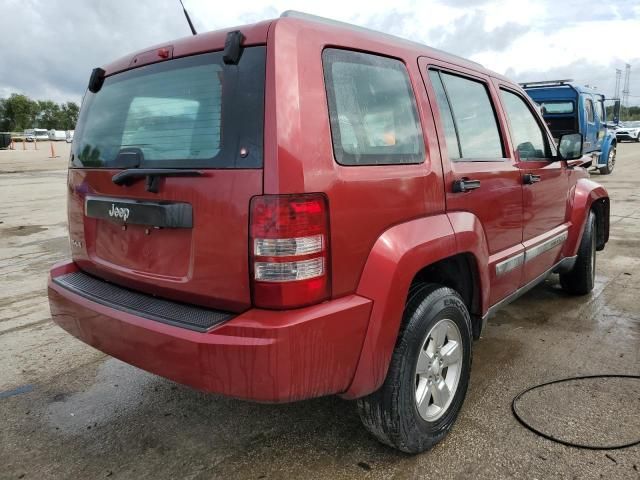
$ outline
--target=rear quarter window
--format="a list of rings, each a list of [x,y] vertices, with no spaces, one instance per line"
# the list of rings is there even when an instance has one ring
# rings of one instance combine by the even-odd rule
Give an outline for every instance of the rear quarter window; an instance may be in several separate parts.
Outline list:
[[[337,163],[344,165],[377,165],[421,163],[424,159],[424,143],[414,96],[405,65],[399,60],[375,55],[336,49],[326,49],[323,53],[323,63],[334,153]]]

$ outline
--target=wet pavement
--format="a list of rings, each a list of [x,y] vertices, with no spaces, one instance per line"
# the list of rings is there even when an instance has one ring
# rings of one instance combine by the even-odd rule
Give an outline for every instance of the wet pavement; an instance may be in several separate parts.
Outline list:
[[[430,452],[410,457],[378,444],[361,426],[353,404],[332,396],[288,405],[260,405],[200,393],[117,361],[77,341],[50,322],[45,292],[46,274],[51,264],[68,256],[65,201],[67,145],[57,143],[58,159],[48,159],[49,150],[0,152],[0,478],[154,478],[243,478],[252,479],[301,478],[335,479],[346,478],[595,478],[640,479],[640,446],[622,450],[598,451],[575,449],[548,441],[523,428],[511,414],[511,401],[520,391],[542,382],[576,375],[640,373],[640,144],[620,144],[616,168],[612,176],[591,175],[608,189],[612,199],[610,244],[597,257],[597,285],[592,295],[576,298],[562,293],[555,275],[492,318],[481,340],[475,343],[471,385],[460,416],[450,435]],[[592,382],[528,397],[522,407],[535,421],[564,437],[608,442],[640,437],[637,415],[640,406],[639,383]]]

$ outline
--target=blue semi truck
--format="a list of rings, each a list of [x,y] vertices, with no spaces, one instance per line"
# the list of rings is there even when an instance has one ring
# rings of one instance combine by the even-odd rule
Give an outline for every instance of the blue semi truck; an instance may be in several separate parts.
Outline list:
[[[617,144],[615,134],[607,129],[606,110],[604,105],[605,99],[604,95],[591,88],[577,85],[571,80],[556,80],[520,83],[527,93],[540,107],[542,115],[555,139],[559,139],[562,134],[573,133],[581,133],[583,137],[583,154],[591,157],[590,164],[598,168],[601,174],[610,174],[614,170]]]

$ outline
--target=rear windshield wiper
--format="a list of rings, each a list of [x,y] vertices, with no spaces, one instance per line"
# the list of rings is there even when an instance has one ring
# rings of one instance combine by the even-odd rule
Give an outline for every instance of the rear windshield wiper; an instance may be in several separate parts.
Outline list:
[[[112,177],[113,183],[117,185],[129,185],[141,178],[146,178],[146,190],[153,193],[158,193],[159,179],[162,177],[193,177],[202,176],[202,172],[198,170],[180,169],[144,168],[133,168],[119,172]]]

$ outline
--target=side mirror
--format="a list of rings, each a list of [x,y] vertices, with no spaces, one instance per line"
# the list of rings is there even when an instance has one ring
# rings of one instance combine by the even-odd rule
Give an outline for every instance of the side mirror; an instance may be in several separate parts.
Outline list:
[[[560,159],[565,160],[574,160],[582,157],[583,143],[583,135],[579,133],[572,133],[570,134],[565,134],[560,137],[558,151]]]
[[[620,118],[621,103],[620,100],[616,100],[614,103],[613,114],[613,122],[618,125]]]

